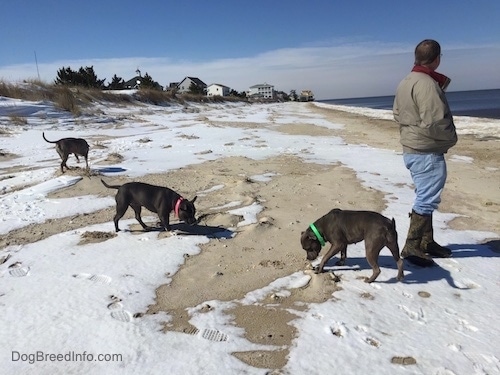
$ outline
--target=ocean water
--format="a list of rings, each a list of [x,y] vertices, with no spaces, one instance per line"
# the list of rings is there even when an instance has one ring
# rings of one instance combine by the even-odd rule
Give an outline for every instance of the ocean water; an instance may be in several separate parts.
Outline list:
[[[495,89],[491,90],[483,90],[463,91],[447,92],[446,95],[451,111],[454,116],[465,116],[489,118],[496,119],[500,119],[500,89]],[[369,97],[359,98],[337,99],[322,100],[318,101],[324,103],[360,107],[365,107],[375,109],[387,109],[392,110],[394,95],[389,96]]]

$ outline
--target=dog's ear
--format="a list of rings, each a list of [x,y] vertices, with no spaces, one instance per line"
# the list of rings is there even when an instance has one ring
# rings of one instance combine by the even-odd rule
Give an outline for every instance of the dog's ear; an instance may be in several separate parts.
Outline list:
[[[193,203],[196,201],[197,197],[196,195],[190,202]]]
[[[317,240],[317,238],[315,234],[310,230],[309,229],[304,232],[303,233],[304,238],[306,238],[310,240]]]
[[[316,236],[311,231],[307,230],[301,232],[301,242],[303,242],[307,240],[317,240]]]

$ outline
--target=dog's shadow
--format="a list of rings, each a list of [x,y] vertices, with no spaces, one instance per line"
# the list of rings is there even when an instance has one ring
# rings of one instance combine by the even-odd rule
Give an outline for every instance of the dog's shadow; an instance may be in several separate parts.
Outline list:
[[[232,239],[236,233],[224,227],[216,226],[203,225],[197,224],[193,225],[189,225],[182,222],[170,224],[170,232],[174,232],[178,235],[188,236],[191,235],[196,235],[205,236],[210,239]],[[150,226],[146,231],[138,225],[136,229],[129,229],[123,230],[128,232],[135,233],[154,232],[165,233],[165,235],[160,237],[167,237],[169,232],[165,232],[158,221],[154,226]]]
[[[404,265],[404,272],[405,276],[403,282],[409,284],[426,284],[432,281],[445,280],[452,288],[464,290],[471,289],[477,287],[474,283],[466,282],[459,280],[455,280],[450,271],[439,265],[439,263],[454,259],[478,257],[500,257],[500,240],[492,240],[482,244],[451,244],[446,246],[452,250],[452,258],[435,259],[436,263],[431,267],[421,267],[411,264],[405,260]],[[337,266],[336,263],[340,258],[333,258],[329,260],[325,266],[325,271],[367,271],[371,271],[371,267],[364,256],[362,257],[348,257],[345,266]],[[378,262],[382,269],[382,273],[386,269],[394,270],[394,276],[385,283],[393,283],[397,282],[396,278],[397,268],[395,261],[391,255],[384,255],[380,254]]]
[[[355,272],[364,271],[362,274],[368,278],[371,275],[372,269],[364,256],[360,257],[355,256],[351,257],[348,256],[345,262],[345,265],[336,265],[340,258],[338,257],[331,257],[325,265],[324,272],[331,272],[335,273],[339,271],[351,271]],[[394,283],[398,282],[396,277],[398,272],[396,263],[391,255],[384,255],[380,254],[378,261],[379,266],[384,274],[386,268],[392,269],[386,272],[392,272],[394,269],[394,276],[382,283]],[[373,282],[375,283],[380,282],[379,277]],[[405,274],[405,280],[406,278],[406,272]]]
[[[200,235],[205,236],[211,239],[229,239],[234,238],[235,232],[223,227],[218,226],[202,225],[198,224],[194,225],[189,225],[181,222],[171,224],[171,231],[176,231],[180,235]]]

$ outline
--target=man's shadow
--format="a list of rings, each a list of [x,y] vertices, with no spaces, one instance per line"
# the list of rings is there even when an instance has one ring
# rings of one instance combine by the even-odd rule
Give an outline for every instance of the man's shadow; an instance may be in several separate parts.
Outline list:
[[[454,280],[449,270],[445,269],[438,264],[440,260],[478,257],[489,258],[493,258],[500,257],[500,240],[492,240],[482,244],[454,244],[446,245],[452,252],[452,256],[449,258],[445,258],[437,259],[437,263],[432,267],[422,268],[405,262],[405,270],[410,271],[405,273],[405,283],[420,283],[424,284],[433,281],[445,279],[452,288],[460,289],[462,290],[471,289],[477,286],[470,283],[464,284],[461,282]]]

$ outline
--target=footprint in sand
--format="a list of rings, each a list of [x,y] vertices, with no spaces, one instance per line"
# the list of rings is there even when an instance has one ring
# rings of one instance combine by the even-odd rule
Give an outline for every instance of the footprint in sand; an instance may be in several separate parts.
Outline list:
[[[123,309],[123,305],[119,300],[108,304],[107,308],[110,310],[119,310]]]
[[[462,331],[464,327],[467,330],[473,332],[477,332],[479,329],[476,327],[472,325],[467,321],[464,319],[458,319],[459,329],[457,330]]]
[[[22,277],[27,276],[30,270],[30,268],[28,267],[21,267],[17,268],[14,268],[9,271],[10,275],[16,277]]]
[[[360,325],[356,326],[355,328],[358,332],[362,332],[364,333],[368,332],[368,327]]]
[[[112,278],[106,275],[96,275],[85,273],[80,273],[72,276],[79,279],[86,279],[95,282],[107,284],[111,284]]]
[[[478,353],[464,352],[464,356],[472,362],[474,369],[479,370],[481,374],[500,374],[500,361],[496,356],[487,354]]]
[[[463,267],[461,265],[457,260],[449,258],[443,260],[442,263],[444,267],[451,270],[452,271],[457,272],[461,272]]]
[[[377,348],[381,346],[381,342],[379,340],[369,336],[368,336],[364,338],[364,341],[368,344]],[[369,331],[368,327],[361,325],[359,325],[355,327],[355,330],[361,333],[361,334],[365,334]]]
[[[457,311],[454,310],[449,308],[445,308],[444,312],[445,310],[445,314],[446,313],[450,315],[456,315],[458,314]]]
[[[366,343],[372,346],[377,348],[381,346],[381,342],[376,339],[371,337],[366,337],[365,340]]]
[[[406,306],[402,305],[398,305],[398,308],[404,312],[411,320],[416,320],[422,323],[424,323],[424,314],[422,309],[418,312],[413,311]]]
[[[112,311],[111,312],[110,314],[112,318],[122,322],[130,322],[134,319],[131,313],[123,309],[123,304],[121,303],[122,299],[118,297],[114,296],[111,296],[111,298],[112,302],[107,305],[107,308]]]
[[[437,368],[434,373],[436,375],[457,375],[456,373],[449,369],[443,368]]]
[[[201,335],[202,338],[212,341],[220,342],[228,340],[228,336],[226,334],[214,329],[204,329]],[[186,333],[187,334],[197,336],[200,332],[200,331],[197,327],[191,326],[183,329],[182,332]]]
[[[208,340],[213,341],[221,342],[223,341],[227,341],[228,337],[227,335],[217,330],[211,329],[205,329],[202,334],[202,337]]]
[[[337,322],[330,326],[330,332],[334,335],[338,337],[345,337],[347,334],[348,330],[344,323],[340,322]]]
[[[119,321],[124,322],[131,322],[133,319],[132,314],[129,312],[125,310],[117,310],[111,312],[111,317]]]
[[[17,262],[9,266],[9,274],[14,277],[22,277],[27,276],[30,270],[30,267],[23,267],[21,262]]]
[[[463,349],[462,348],[460,344],[451,343],[446,346],[451,350],[455,352],[459,352]]]
[[[414,298],[413,294],[412,294],[409,292],[405,290],[403,290],[399,288],[394,288],[395,291],[402,294],[403,296],[404,297],[410,299]]]

